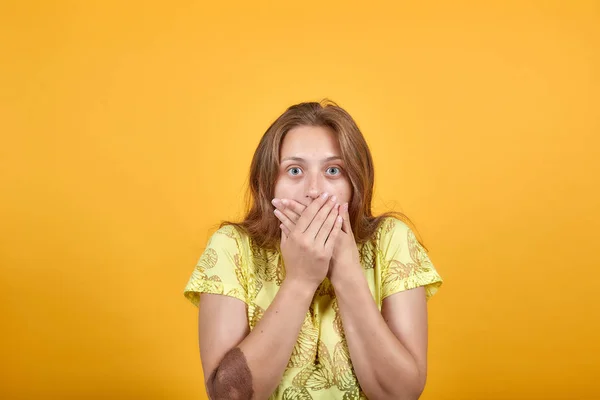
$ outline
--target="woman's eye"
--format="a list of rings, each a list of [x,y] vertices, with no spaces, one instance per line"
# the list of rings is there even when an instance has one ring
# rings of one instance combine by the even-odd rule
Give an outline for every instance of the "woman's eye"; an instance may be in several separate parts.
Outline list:
[[[301,172],[300,168],[296,167],[291,167],[293,168],[288,169],[288,171],[291,175],[296,176],[300,174]]]
[[[337,167],[331,167],[327,169],[328,173],[332,175],[336,175],[340,173],[340,169]]]

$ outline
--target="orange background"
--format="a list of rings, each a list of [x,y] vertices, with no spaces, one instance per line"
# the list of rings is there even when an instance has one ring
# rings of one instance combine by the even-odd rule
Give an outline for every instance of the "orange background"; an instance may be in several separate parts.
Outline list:
[[[239,216],[251,156],[264,130],[290,104],[329,97],[347,109],[358,122],[372,150],[376,165],[376,210],[392,208],[406,213],[415,223],[445,284],[430,303],[429,380],[422,399],[598,399],[600,365],[598,280],[600,104],[600,4],[596,1],[448,2],[280,2],[3,1],[0,13],[0,132],[0,220],[1,398],[193,399],[205,395],[198,352],[196,310],[181,294],[210,233],[220,220]]]

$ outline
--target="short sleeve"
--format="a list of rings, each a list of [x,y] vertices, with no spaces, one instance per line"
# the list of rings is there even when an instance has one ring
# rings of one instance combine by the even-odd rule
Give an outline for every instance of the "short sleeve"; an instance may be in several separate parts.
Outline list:
[[[246,302],[247,296],[247,275],[244,271],[240,248],[241,237],[238,231],[230,224],[222,227],[211,236],[203,253],[199,259],[184,290],[184,296],[196,306],[198,307],[201,293],[226,295]]]
[[[406,223],[395,218],[387,218],[381,225],[379,260],[381,267],[381,287],[382,299],[397,292],[424,286],[427,301],[437,292],[443,281],[430,260],[425,250]]]

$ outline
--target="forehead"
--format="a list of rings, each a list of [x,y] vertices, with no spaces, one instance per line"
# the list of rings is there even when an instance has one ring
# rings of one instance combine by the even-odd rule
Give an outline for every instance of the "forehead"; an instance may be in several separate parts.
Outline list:
[[[335,155],[340,156],[340,151],[339,144],[335,133],[330,127],[314,126],[301,126],[294,128],[287,132],[283,140],[280,151],[280,159],[287,157],[293,156],[309,158],[318,157],[326,157]]]

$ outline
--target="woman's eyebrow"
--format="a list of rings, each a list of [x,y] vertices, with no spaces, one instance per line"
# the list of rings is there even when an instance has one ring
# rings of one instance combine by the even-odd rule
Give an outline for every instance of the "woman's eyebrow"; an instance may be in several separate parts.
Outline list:
[[[283,161],[280,162],[291,161],[303,162],[307,161],[303,158],[299,157],[287,157],[281,160]],[[341,160],[343,159],[339,156],[331,156],[322,160],[322,162],[327,162],[335,160]]]

